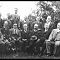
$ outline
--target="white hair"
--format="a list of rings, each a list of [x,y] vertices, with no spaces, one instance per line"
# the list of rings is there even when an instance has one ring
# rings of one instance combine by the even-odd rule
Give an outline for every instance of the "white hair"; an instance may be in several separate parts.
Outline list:
[[[12,25],[18,25],[16,23]]]
[[[27,24],[22,25],[25,26],[27,26]]]
[[[38,26],[38,24],[33,25],[36,26]]]

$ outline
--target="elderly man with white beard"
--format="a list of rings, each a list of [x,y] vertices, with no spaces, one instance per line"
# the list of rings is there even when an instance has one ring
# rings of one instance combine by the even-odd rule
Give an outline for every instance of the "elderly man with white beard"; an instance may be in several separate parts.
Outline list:
[[[56,51],[56,47],[60,46],[60,21],[57,25],[57,28],[52,30],[52,31],[48,39],[47,41],[46,39],[46,46],[48,55],[50,55],[51,51],[50,50],[51,47],[49,46],[51,43],[53,39],[55,47],[54,52],[55,55]]]

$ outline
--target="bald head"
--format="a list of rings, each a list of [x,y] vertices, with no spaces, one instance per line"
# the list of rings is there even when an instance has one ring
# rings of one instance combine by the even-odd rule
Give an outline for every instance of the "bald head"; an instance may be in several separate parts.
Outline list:
[[[8,25],[8,21],[6,21],[5,20],[4,25]]]
[[[5,21],[4,23],[4,27],[7,28],[8,26],[8,21]]]

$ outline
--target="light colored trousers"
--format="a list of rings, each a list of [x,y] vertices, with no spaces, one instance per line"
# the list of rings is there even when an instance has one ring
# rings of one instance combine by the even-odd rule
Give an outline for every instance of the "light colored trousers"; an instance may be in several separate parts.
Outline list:
[[[54,47],[54,55],[56,51],[56,47],[60,45],[60,41],[55,41],[54,43],[47,41],[46,40],[46,45],[47,53],[50,53],[50,45],[52,44],[56,45]]]

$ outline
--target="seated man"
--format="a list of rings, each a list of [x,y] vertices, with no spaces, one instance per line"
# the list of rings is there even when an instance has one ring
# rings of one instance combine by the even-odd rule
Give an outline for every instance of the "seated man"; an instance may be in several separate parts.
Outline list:
[[[47,40],[49,38],[49,36],[52,30],[52,28],[49,28],[49,25],[47,24],[44,25],[44,31],[43,31],[43,34],[42,34],[43,36],[40,39],[42,40],[40,42],[43,43],[42,45],[41,55],[40,56],[42,56],[42,55],[46,54],[46,43],[45,43],[45,40]],[[44,43],[43,43],[44,42]]]
[[[17,24],[13,24],[13,28],[10,29],[10,35],[14,37],[15,38],[21,37],[21,34],[19,29],[17,28]]]
[[[10,42],[14,42],[14,43],[13,47],[15,44],[16,49],[17,48],[21,45],[19,45],[20,43],[21,35],[20,31],[17,27],[17,24],[13,24],[13,28],[10,29],[10,35],[12,39],[11,38],[12,41]]]
[[[9,32],[10,34],[8,26],[8,21],[5,21],[3,26],[1,30],[2,36],[3,38],[2,43],[4,43],[0,46],[2,46],[2,50],[4,50],[4,52],[8,52],[6,51],[10,48],[8,48],[10,42],[9,41],[9,34],[10,36]]]
[[[51,46],[50,48],[51,43],[52,45],[53,43],[56,47],[60,45],[60,21],[57,25],[57,28],[52,30],[52,31],[48,39],[47,41],[46,39],[46,47],[48,55],[50,55],[51,51],[50,50]],[[52,43],[52,41],[53,41],[53,42]],[[52,47],[52,49],[53,49],[53,48]],[[54,54],[55,54],[55,53],[54,52]]]
[[[4,42],[6,39],[10,39],[9,38],[10,33],[9,35],[8,23],[6,20],[4,23],[3,29],[2,27],[1,32],[3,34]]]
[[[30,45],[29,44],[29,34],[28,25],[27,24],[23,24],[23,30],[21,31],[21,35],[23,44],[22,47],[23,51],[26,51],[26,46]]]
[[[42,36],[42,31],[38,28],[38,24],[35,24],[34,27],[35,28],[31,31],[30,36],[30,49],[28,49],[32,52],[31,53],[37,52],[34,54],[38,54],[40,52],[40,48],[41,44],[42,44],[40,39]]]

